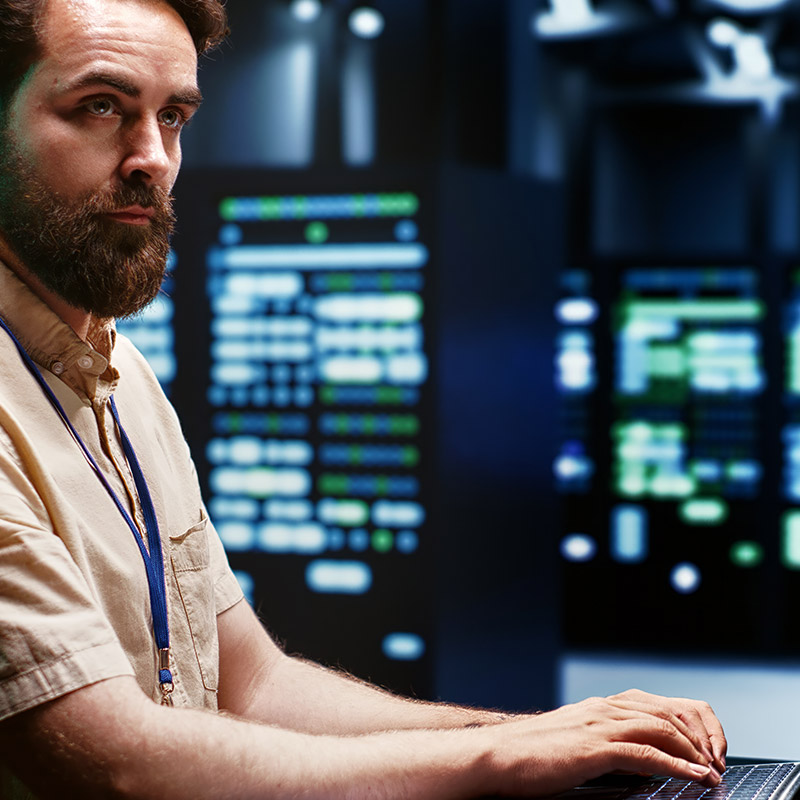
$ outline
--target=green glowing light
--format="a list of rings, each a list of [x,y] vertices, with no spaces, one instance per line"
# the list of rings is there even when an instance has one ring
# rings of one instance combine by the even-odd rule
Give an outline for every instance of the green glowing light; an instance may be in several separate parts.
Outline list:
[[[704,525],[719,525],[727,518],[729,509],[727,505],[723,500],[716,498],[697,498],[684,502],[679,509],[680,516],[687,524]]]
[[[644,495],[647,488],[646,482],[642,474],[625,474],[617,481],[617,487],[618,493],[624,496],[637,497]]]
[[[687,497],[695,492],[696,488],[696,482],[691,476],[684,474],[663,474],[654,476],[650,483],[650,490],[652,495],[659,497]]]
[[[403,390],[399,388],[387,386],[378,386],[376,392],[376,399],[379,404],[399,404],[402,400]]]
[[[227,221],[232,221],[236,219],[236,210],[237,206],[235,198],[225,198],[220,202],[219,213],[221,218]]]
[[[304,218],[306,216],[307,202],[307,198],[303,196],[295,196],[292,200],[292,212],[295,218],[300,219]]]
[[[328,276],[326,282],[328,291],[347,291],[352,290],[354,283],[354,276],[350,273],[333,273]]]
[[[732,544],[730,551],[730,560],[737,566],[747,568],[756,567],[762,562],[764,557],[763,548],[759,543],[751,541],[743,540]]]
[[[417,465],[419,461],[419,450],[415,447],[412,446],[402,447],[401,456],[402,464],[407,467],[412,467]]]
[[[305,229],[305,237],[308,242],[312,244],[320,244],[328,240],[329,234],[329,230],[327,225],[320,221],[309,222]]]
[[[320,493],[326,495],[345,495],[349,493],[349,481],[346,475],[328,473],[324,473],[319,477],[317,485]]]
[[[349,463],[354,464],[359,464],[363,459],[363,448],[357,445],[354,445],[347,448],[348,457],[347,459]]]
[[[228,416],[227,422],[228,420],[229,431],[232,433],[239,433],[242,429],[242,415],[235,412],[231,412]]]
[[[280,218],[281,214],[281,205],[280,198],[274,197],[264,197],[259,199],[258,203],[259,215],[262,220],[271,220]]]
[[[389,430],[392,435],[416,435],[419,431],[420,426],[418,417],[414,415],[392,415],[389,420]]]
[[[372,546],[375,551],[384,553],[389,551],[392,549],[394,542],[393,534],[389,530],[383,529],[376,529],[371,536]]]
[[[648,360],[648,372],[654,376],[669,378],[674,378],[682,376],[686,371],[686,362],[682,348],[671,346],[654,347],[650,349]]]
[[[746,300],[701,300],[689,301],[667,300],[635,300],[622,304],[621,311],[629,318],[644,318],[665,317],[682,320],[758,320],[764,316],[764,306],[760,300]]]

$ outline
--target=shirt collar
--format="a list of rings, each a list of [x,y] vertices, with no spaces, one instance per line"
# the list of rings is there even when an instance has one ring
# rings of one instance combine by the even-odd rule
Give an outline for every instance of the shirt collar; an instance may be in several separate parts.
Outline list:
[[[118,384],[119,373],[110,363],[115,342],[116,332],[113,319],[92,319],[86,342],[80,339],[75,332],[20,280],[12,270],[0,261],[0,313],[31,357],[37,364],[57,376],[88,404],[103,406]]]

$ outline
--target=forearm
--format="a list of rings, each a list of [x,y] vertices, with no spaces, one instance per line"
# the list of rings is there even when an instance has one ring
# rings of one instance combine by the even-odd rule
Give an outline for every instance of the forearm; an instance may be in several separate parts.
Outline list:
[[[425,703],[399,697],[341,673],[286,655],[266,633],[249,606],[242,601],[218,617],[220,644],[220,681],[218,697],[220,708],[250,720],[315,734],[356,734],[369,732],[418,728],[447,729],[491,724],[508,719],[509,715],[487,710],[471,709],[440,703]]]
[[[392,730],[423,729],[453,729],[498,723],[510,719],[512,715],[494,710],[478,709],[443,703],[419,701],[397,696],[351,677],[296,658],[284,657],[271,667],[261,680],[254,681],[250,691],[239,708],[228,709],[250,719],[315,734],[354,734]]]
[[[629,698],[594,699],[542,715],[520,718],[504,724],[454,730],[407,730],[355,736],[313,735],[195,710],[156,706],[130,678],[116,678],[85,688],[2,722],[0,730],[4,758],[42,799],[63,797],[198,800],[221,798],[314,798],[358,800],[413,797],[422,800],[446,800],[491,794],[550,795],[608,771],[655,772],[716,783],[720,779],[709,770],[708,737],[692,733],[681,720],[688,701]]]
[[[14,754],[13,763],[23,764],[22,777],[41,798],[60,798],[64,796],[154,798],[197,800],[204,798],[268,798],[319,797],[328,800],[370,798],[437,798],[468,797],[482,790],[480,763],[487,746],[471,730],[449,732],[407,731],[355,737],[314,736],[201,711],[158,707],[145,698],[111,689],[114,681],[80,691],[80,716],[74,712],[77,696],[55,701],[46,711],[46,723],[36,722],[35,747]]]
[[[480,742],[459,732],[404,731],[351,737],[317,736],[188,711],[173,730],[173,746],[165,750],[150,744],[143,762],[153,766],[144,774],[139,770],[128,771],[133,797],[149,798],[162,797],[191,800],[199,798],[279,798],[309,797],[350,800],[409,797],[429,799],[463,798],[483,794],[484,777],[480,768],[483,747]]]

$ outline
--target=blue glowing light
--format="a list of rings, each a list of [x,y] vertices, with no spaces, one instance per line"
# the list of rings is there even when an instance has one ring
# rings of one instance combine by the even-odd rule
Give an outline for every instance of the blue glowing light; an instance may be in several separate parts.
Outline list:
[[[595,557],[597,550],[597,545],[595,539],[585,534],[579,533],[571,533],[564,537],[561,542],[560,549],[562,556],[567,560],[575,562],[586,562],[591,560]]]
[[[423,656],[425,652],[425,644],[423,639],[417,634],[396,632],[387,635],[383,640],[382,645],[382,651],[386,657],[393,660],[410,661],[417,660]]]
[[[353,34],[361,38],[368,39],[373,39],[378,37],[383,32],[385,25],[385,20],[382,14],[375,8],[368,6],[361,6],[354,9],[349,16],[348,23],[350,29]]]
[[[404,219],[397,222],[394,229],[395,236],[398,241],[407,242],[416,240],[419,232],[417,224],[412,220]]]
[[[366,563],[359,561],[344,561],[320,559],[309,563],[305,571],[306,582],[310,590],[318,593],[335,594],[365,594],[371,587],[373,578],[371,569]]]
[[[646,559],[648,552],[648,519],[646,510],[640,506],[632,505],[619,505],[612,510],[611,529],[611,552],[614,559],[622,563],[639,563]]]
[[[684,562],[676,565],[672,570],[670,576],[670,582],[673,588],[678,592],[682,594],[689,594],[695,592],[699,587],[701,583],[701,573],[697,566],[688,562]]]
[[[598,307],[596,302],[589,298],[568,298],[559,302],[556,308],[556,316],[559,321],[564,324],[588,324],[596,320],[598,313]]]
[[[291,12],[296,19],[301,22],[308,23],[315,21],[320,16],[322,9],[322,5],[320,0],[292,0],[290,7]]]

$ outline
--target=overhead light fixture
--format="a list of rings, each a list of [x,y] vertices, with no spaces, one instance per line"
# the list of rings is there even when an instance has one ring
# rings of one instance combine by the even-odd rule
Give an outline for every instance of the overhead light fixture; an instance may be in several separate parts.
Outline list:
[[[358,4],[350,13],[348,20],[348,25],[352,33],[360,38],[369,39],[377,38],[383,32],[385,25],[385,19],[379,10],[372,5],[362,4]]]
[[[734,13],[743,14],[756,14],[773,12],[781,9],[789,4],[792,0],[708,0],[710,4]]]
[[[290,6],[290,10],[293,16],[300,22],[309,23],[314,21],[320,16],[322,9],[322,4],[321,0],[291,0]]]
[[[733,69],[728,79],[744,83],[770,79],[774,74],[774,67],[764,34],[743,31],[739,26],[726,18],[717,18],[710,22],[706,30],[709,40],[718,47],[730,48],[733,60]]]
[[[639,20],[639,16],[636,12],[626,8],[616,8],[609,10],[595,10],[591,0],[550,0],[550,7],[533,15],[531,22],[531,30],[536,37],[560,39],[583,38],[612,34],[636,24]]]

